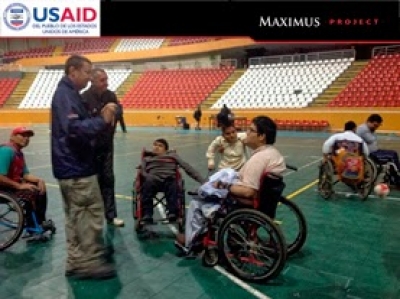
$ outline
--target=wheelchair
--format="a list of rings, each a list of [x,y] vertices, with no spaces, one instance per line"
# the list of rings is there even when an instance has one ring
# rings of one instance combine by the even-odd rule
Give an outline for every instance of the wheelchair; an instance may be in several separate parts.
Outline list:
[[[253,202],[253,208],[240,206],[228,199],[223,201],[220,208],[209,216],[203,229],[193,240],[193,247],[184,253],[187,257],[192,253],[202,253],[202,262],[204,266],[212,267],[218,264],[226,265],[231,272],[241,279],[252,282],[269,280],[278,276],[284,267],[288,257],[301,250],[307,238],[307,224],[304,215],[296,204],[282,196],[285,185],[283,178],[266,172],[262,177],[258,195]],[[295,213],[295,222],[299,222],[299,227],[294,233],[289,242],[282,230],[282,223],[289,220],[280,218],[288,214],[291,219]],[[289,209],[289,213],[279,214],[280,206],[284,206]],[[198,194],[189,191],[189,195]],[[251,268],[258,267],[258,269]]]
[[[163,218],[155,219],[153,224],[145,224],[142,220],[142,196],[141,191],[144,178],[141,172],[141,166],[137,166],[137,174],[135,179],[133,183],[132,198],[132,213],[135,220],[135,231],[138,233],[143,233],[147,232],[146,227],[148,225],[155,225],[159,223],[164,224],[171,224],[167,218]],[[184,232],[185,216],[185,182],[179,170],[179,166],[177,166],[175,179],[178,187],[178,195],[177,202],[178,200],[179,211],[176,222],[174,222],[177,226],[179,232]],[[164,208],[165,212],[167,207],[166,197],[164,193],[159,192],[153,199],[153,209],[160,205]],[[152,156],[153,153],[143,148],[141,156],[141,160],[148,156]]]
[[[376,184],[383,183],[387,184],[389,186],[399,186],[400,178],[400,171],[397,167],[395,163],[390,160],[384,159],[378,159],[377,157],[371,156],[370,159],[375,163],[377,171],[377,176],[374,183]]]
[[[350,151],[342,148],[334,151],[334,154],[330,155],[329,159],[320,165],[319,175],[318,190],[319,194],[325,199],[330,199],[334,193],[334,187],[337,183],[341,182],[345,184],[358,194],[363,201],[367,199],[373,189],[378,174],[378,170],[374,162],[369,158],[364,156],[361,149],[359,148],[355,151]]]
[[[56,229],[52,220],[48,220],[44,225],[39,225],[36,219],[36,215],[34,211],[26,208],[26,201],[17,198],[11,194],[6,192],[0,191],[0,228],[2,231],[0,235],[0,252],[10,247],[18,241],[24,231],[25,231],[25,235],[22,237],[27,239],[27,241],[45,241],[49,240],[50,236],[56,232]],[[28,226],[26,221],[27,217],[27,213],[31,213],[31,217],[34,224],[33,226]],[[51,234],[46,234],[48,232]]]

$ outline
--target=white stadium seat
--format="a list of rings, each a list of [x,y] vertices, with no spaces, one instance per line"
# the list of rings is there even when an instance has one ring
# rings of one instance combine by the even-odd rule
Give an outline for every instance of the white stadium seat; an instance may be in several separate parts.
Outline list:
[[[40,70],[25,96],[21,102],[18,108],[21,109],[41,109],[50,108],[53,95],[60,80],[64,74],[64,70]],[[105,69],[108,75],[109,79],[109,90],[116,91],[121,84],[125,81],[130,74],[131,74],[132,70],[128,69]],[[90,87],[90,82],[85,89],[85,90]]]
[[[306,107],[312,102],[350,66],[353,59],[344,58],[342,59],[335,59],[301,62],[280,63],[261,65],[251,65],[247,70],[235,83],[211,108],[214,109],[219,109],[225,104],[231,108],[247,109],[274,108],[301,108]]]

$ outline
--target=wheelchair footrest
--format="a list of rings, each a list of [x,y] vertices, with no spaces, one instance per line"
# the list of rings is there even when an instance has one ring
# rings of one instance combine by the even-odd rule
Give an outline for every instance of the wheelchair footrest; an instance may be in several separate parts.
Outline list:
[[[49,231],[46,231],[42,233],[25,233],[22,237],[22,239],[26,240],[28,242],[39,242],[37,241],[45,242],[50,240],[52,235],[53,234]]]

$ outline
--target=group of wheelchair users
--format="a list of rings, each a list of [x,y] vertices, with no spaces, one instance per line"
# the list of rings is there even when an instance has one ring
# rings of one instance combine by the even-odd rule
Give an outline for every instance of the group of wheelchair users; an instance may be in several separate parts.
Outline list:
[[[384,183],[398,189],[400,188],[400,166],[398,154],[395,150],[379,148],[376,130],[383,124],[383,118],[378,114],[371,114],[364,123],[358,126],[354,121],[345,122],[344,131],[333,135],[325,141],[322,148],[323,154],[323,163],[321,164],[319,178],[319,191],[324,198],[329,198],[333,193],[333,185],[339,182],[343,182],[355,192],[364,200],[368,197],[374,186],[379,183]],[[333,179],[336,174],[337,180]]]
[[[136,181],[136,212],[135,216],[137,224],[142,228],[154,223],[153,215],[154,197],[159,191],[165,194],[167,218],[169,224],[183,218],[182,229],[177,235],[175,243],[180,252],[187,255],[202,241],[200,237],[204,232],[204,226],[209,215],[220,210],[223,202],[228,202],[233,211],[238,208],[254,208],[253,199],[257,197],[261,187],[261,177],[266,173],[271,174],[268,179],[280,181],[283,173],[287,168],[284,157],[274,146],[276,139],[277,127],[274,121],[266,116],[259,116],[253,119],[246,132],[237,132],[233,120],[227,115],[218,119],[222,134],[211,142],[206,153],[208,170],[216,172],[208,178],[204,177],[174,151],[170,150],[168,142],[164,139],[154,140],[152,150],[143,156]],[[399,161],[397,153],[391,150],[379,149],[375,132],[383,122],[382,116],[373,113],[364,123],[357,127],[353,121],[346,122],[343,132],[332,135],[323,145],[323,162],[321,168],[328,163],[332,163],[333,167],[331,175],[340,173],[342,181],[348,182],[356,180],[358,184],[362,183],[359,172],[366,170],[361,164],[368,160],[373,162],[378,168],[389,163],[388,178],[391,184],[400,186]],[[20,126],[12,131],[9,143],[0,146],[0,191],[10,193],[22,201],[26,211],[25,226],[39,226],[44,230],[54,230],[54,223],[46,218],[47,197],[44,181],[30,173],[24,159],[22,149],[27,146],[35,132]],[[200,184],[199,189],[191,193],[192,199],[186,212],[178,168],[182,168],[189,176]],[[320,173],[320,189],[324,189],[324,179],[328,170],[326,169]],[[220,158],[218,166],[214,165],[217,154]],[[363,157],[364,160],[358,161],[353,157]],[[347,184],[356,190],[358,185]],[[344,152],[350,155],[352,159],[348,159]],[[181,218],[182,209],[185,217]]]

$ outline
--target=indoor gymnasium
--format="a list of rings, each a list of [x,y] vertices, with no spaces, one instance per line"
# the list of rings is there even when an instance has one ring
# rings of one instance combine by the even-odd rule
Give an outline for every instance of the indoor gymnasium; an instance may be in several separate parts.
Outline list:
[[[333,298],[393,299],[400,297],[400,237],[400,192],[392,179],[396,174],[395,163],[367,163],[362,178],[350,187],[332,161],[323,164],[322,145],[333,134],[343,131],[346,122],[353,121],[358,126],[364,124],[371,115],[379,114],[383,120],[377,130],[379,148],[399,151],[400,147],[400,45],[302,44],[279,44],[257,43],[248,38],[182,37],[147,38],[49,39],[1,39],[0,47],[0,143],[8,143],[14,129],[22,126],[35,131],[23,153],[30,172],[45,181],[48,197],[47,217],[53,221],[54,229],[45,235],[36,230],[30,232],[22,220],[20,200],[0,194],[0,299],[41,298],[109,299],[114,298],[185,298],[189,299],[224,298],[305,298],[310,299]],[[139,229],[137,177],[144,149],[152,150],[154,140],[163,138],[180,157],[205,177],[210,176],[206,153],[211,142],[222,134],[216,117],[224,106],[230,109],[230,116],[239,134],[250,132],[254,117],[265,115],[274,120],[278,128],[276,146],[289,166],[283,174],[285,186],[273,217],[254,210],[244,211],[249,215],[235,224],[225,224],[235,220],[227,215],[215,229],[218,242],[207,243],[198,255],[182,256],[174,243],[175,235],[182,230],[182,224],[163,221],[144,230]],[[73,54],[83,55],[92,61],[95,67],[104,69],[108,77],[108,88],[115,93],[122,106],[126,131],[117,124],[114,140],[115,193],[118,217],[126,223],[123,227],[105,224],[104,237],[118,276],[104,281],[66,277],[65,262],[67,254],[63,205],[59,184],[52,172],[50,139],[51,135],[50,109],[54,93],[64,74],[64,62]],[[190,205],[193,191],[200,185],[182,169],[177,169],[181,177],[183,214]],[[249,231],[254,226],[243,222],[258,218],[271,242],[260,246]],[[240,249],[227,253],[232,227],[242,226],[245,231]],[[165,218],[165,205],[155,197],[154,218]],[[194,117],[194,113],[200,106],[202,114],[198,124]],[[260,202],[271,193],[259,191]],[[258,256],[267,257],[265,262],[259,261]]]

